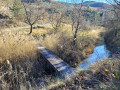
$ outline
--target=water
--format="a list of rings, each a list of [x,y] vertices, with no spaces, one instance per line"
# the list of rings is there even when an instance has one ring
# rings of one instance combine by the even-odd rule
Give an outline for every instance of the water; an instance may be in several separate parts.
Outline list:
[[[88,58],[81,64],[76,68],[82,69],[85,69],[89,67],[90,65],[96,63],[94,62],[99,61],[110,56],[110,51],[107,50],[105,45],[101,45],[96,47],[95,46],[93,54],[90,55],[89,58]]]

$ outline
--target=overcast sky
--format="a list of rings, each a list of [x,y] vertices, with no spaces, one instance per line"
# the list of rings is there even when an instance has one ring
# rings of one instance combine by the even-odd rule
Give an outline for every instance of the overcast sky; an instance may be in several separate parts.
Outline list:
[[[106,4],[106,0],[83,0],[86,1],[92,1],[101,2],[105,2]],[[60,1],[67,2],[71,3],[73,1],[71,0],[54,0],[56,1]],[[82,0],[75,0],[79,2],[80,1]]]

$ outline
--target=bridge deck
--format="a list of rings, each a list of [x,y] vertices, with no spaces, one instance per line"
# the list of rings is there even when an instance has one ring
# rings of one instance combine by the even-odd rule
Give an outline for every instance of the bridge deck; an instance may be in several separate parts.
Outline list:
[[[75,70],[75,69],[70,66],[70,65],[65,62],[60,58],[50,51],[43,47],[39,45],[38,46],[38,50],[40,50],[41,54],[45,57],[54,68],[57,72],[58,72],[64,77],[72,76],[72,75]]]

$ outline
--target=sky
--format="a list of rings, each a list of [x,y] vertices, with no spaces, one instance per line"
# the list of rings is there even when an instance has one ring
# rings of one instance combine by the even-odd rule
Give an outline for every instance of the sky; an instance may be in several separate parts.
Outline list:
[[[83,0],[86,1],[91,1],[102,2],[107,3],[106,0]],[[72,3],[72,0],[54,0],[56,1],[60,1],[65,2]],[[82,0],[75,0],[79,2],[80,1]]]

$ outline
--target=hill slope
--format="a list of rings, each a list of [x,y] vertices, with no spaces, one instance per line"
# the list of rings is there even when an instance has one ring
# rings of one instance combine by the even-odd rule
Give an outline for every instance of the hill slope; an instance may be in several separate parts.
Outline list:
[[[90,5],[88,6],[93,7],[101,9],[106,9],[110,6],[108,4],[101,2],[89,1],[87,1],[82,4],[85,6],[86,6]]]
[[[101,2],[89,1],[85,1],[83,4],[83,6],[88,6],[89,5],[91,7],[102,9],[107,9],[110,5],[106,3]],[[65,4],[65,6],[68,6],[73,4],[71,3],[72,4],[68,3],[62,2],[54,0],[42,0],[45,2],[56,2],[56,4],[61,3],[61,4]],[[22,2],[31,1],[31,2],[40,1],[38,0],[21,0]]]

